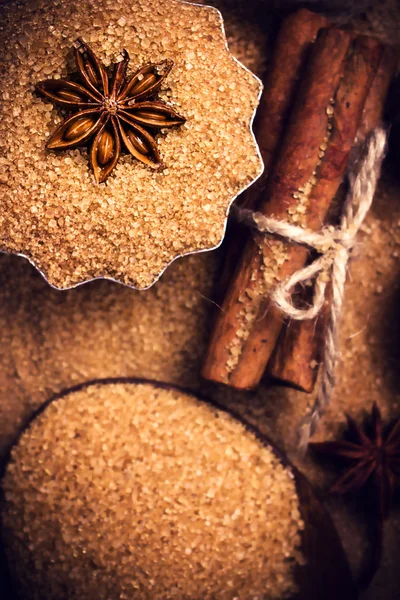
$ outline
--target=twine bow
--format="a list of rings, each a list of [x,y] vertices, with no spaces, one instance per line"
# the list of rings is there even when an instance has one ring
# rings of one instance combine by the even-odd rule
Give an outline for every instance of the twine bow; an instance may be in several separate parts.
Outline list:
[[[280,236],[292,242],[308,246],[316,250],[321,255],[309,265],[299,270],[278,285],[272,293],[271,298],[288,317],[298,320],[314,319],[318,314],[324,303],[327,286],[330,280],[332,287],[332,299],[323,354],[323,363],[319,388],[313,407],[301,424],[299,448],[302,453],[306,450],[309,439],[316,430],[322,415],[330,401],[334,384],[335,365],[338,353],[338,322],[342,307],[348,262],[359,230],[372,203],[380,173],[386,147],[387,132],[378,127],[366,139],[359,158],[352,166],[348,175],[349,187],[339,227],[325,227],[319,233],[264,216],[263,214],[246,209],[236,208],[238,219],[246,223],[260,232]],[[314,293],[312,305],[305,308],[298,308],[293,304],[292,291],[295,285],[308,282],[314,280]]]

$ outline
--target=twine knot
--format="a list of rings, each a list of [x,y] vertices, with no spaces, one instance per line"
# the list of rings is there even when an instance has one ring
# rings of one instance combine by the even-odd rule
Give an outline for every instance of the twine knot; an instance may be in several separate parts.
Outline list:
[[[239,220],[257,229],[258,232],[272,234],[282,237],[291,242],[307,246],[317,251],[321,255],[310,264],[299,270],[276,286],[271,295],[272,300],[288,317],[298,320],[314,319],[322,308],[325,298],[327,285],[332,278],[335,262],[339,262],[345,268],[356,239],[359,226],[353,219],[343,219],[340,228],[327,227],[317,232],[281,221],[247,209],[236,208]],[[314,295],[312,305],[306,308],[297,308],[293,302],[292,289],[299,284],[306,284],[314,281]]]
[[[386,148],[387,133],[382,128],[377,128],[367,137],[357,160],[352,165],[348,174],[349,188],[338,228],[328,226],[317,232],[266,216],[260,213],[238,207],[235,208],[238,220],[244,222],[259,232],[279,236],[291,242],[307,246],[317,251],[320,256],[276,286],[271,295],[272,299],[287,317],[298,320],[314,319],[323,307],[329,282],[332,287],[332,300],[323,357],[323,369],[321,374],[320,385],[312,410],[302,422],[300,436],[300,450],[304,452],[330,399],[334,383],[334,375],[337,352],[338,322],[342,307],[348,263],[359,230],[371,205],[379,177]],[[314,281],[314,294],[311,306],[303,308],[296,307],[293,302],[292,292],[294,287],[300,283],[304,284]]]

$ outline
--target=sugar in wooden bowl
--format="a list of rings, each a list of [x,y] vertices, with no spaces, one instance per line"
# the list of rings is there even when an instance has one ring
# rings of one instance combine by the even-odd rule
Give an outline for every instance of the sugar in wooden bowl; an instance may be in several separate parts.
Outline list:
[[[104,380],[74,388],[52,400],[34,419],[14,447],[3,479],[2,534],[6,553],[18,598],[33,600],[111,600],[136,598],[157,600],[175,598],[227,599],[334,598],[315,579],[310,588],[310,566],[346,598],[349,581],[346,565],[328,519],[303,478],[264,440],[232,415],[178,388],[146,381]],[[328,569],[318,564],[319,536],[330,532]],[[314,596],[313,589],[327,594]]]

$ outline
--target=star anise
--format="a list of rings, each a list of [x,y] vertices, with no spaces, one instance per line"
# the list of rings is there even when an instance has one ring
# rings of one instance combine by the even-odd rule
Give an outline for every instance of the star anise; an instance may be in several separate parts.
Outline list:
[[[384,432],[381,413],[375,402],[372,411],[370,427],[360,427],[351,417],[347,415],[348,433],[348,440],[311,443],[310,448],[320,455],[324,455],[330,458],[343,460],[348,463],[348,467],[343,474],[331,488],[331,493],[342,494],[360,491],[365,485],[372,484],[377,494],[378,507],[381,518],[386,518],[392,504],[395,485],[400,483],[400,418],[396,421],[389,432]]]
[[[393,502],[395,487],[400,484],[400,419],[396,420],[389,429],[383,427],[381,413],[376,403],[374,403],[370,420],[361,427],[348,415],[347,422],[348,427],[345,438],[340,441],[332,441],[310,444],[311,450],[320,456],[346,463],[347,467],[344,472],[330,489],[330,493],[341,494],[355,493],[368,488],[373,492],[374,505],[375,509],[373,521],[375,525],[375,541],[373,545],[371,558],[359,579],[360,587],[365,588],[371,581],[379,565],[382,551],[383,523],[387,517]]]
[[[157,97],[158,91],[173,66],[173,60],[165,60],[157,64],[146,64],[128,78],[127,73],[130,57],[125,49],[122,53],[122,60],[108,70],[85,42],[79,38],[79,46],[74,48],[79,81],[63,79],[51,79],[40,82],[36,85],[36,90],[48,99],[73,113],[64,120],[47,141],[46,148],[60,150],[87,145],[91,141],[89,153],[90,161],[96,181],[100,183],[106,180],[117,164],[123,147],[138,160],[153,168],[160,168],[162,164],[154,135],[157,130],[182,125],[186,120],[169,106]]]

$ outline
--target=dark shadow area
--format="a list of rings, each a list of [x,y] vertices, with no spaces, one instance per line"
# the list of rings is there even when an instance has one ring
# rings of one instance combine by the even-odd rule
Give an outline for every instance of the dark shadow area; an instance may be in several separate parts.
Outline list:
[[[385,381],[390,387],[394,394],[398,394],[400,387],[400,288],[396,288],[388,299],[384,308],[385,317],[380,332],[380,348],[382,349],[383,361],[386,366]],[[400,282],[400,264],[398,276]]]
[[[9,571],[6,559],[2,540],[0,539],[0,590],[2,600],[18,600],[14,589],[12,585],[11,577]]]

